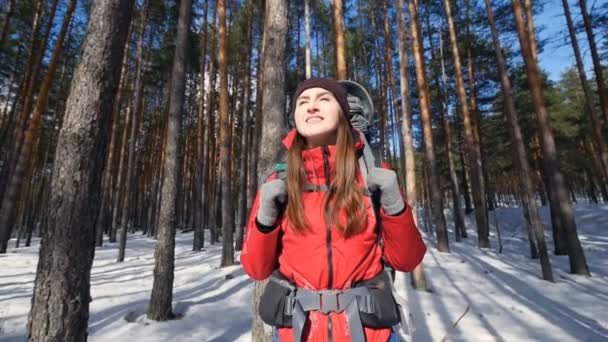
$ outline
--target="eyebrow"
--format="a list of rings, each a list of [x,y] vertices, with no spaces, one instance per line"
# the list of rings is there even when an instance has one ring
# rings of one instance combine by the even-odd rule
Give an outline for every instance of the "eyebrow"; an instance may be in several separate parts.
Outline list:
[[[332,93],[328,91],[324,91],[318,94],[317,94],[316,98],[318,98],[327,95],[332,95]],[[300,96],[297,98],[297,102],[298,101],[302,99],[310,99],[310,96],[306,95],[302,96]]]

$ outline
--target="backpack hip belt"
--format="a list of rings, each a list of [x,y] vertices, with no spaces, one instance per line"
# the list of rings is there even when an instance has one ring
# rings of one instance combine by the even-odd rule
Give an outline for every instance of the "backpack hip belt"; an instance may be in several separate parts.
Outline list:
[[[301,342],[304,327],[309,311],[318,311],[328,316],[331,312],[340,313],[344,312],[347,318],[349,333],[353,342],[366,342],[361,313],[372,315],[377,314],[375,299],[369,288],[364,285],[342,290],[323,290],[317,291],[296,287],[286,279],[282,278],[280,274],[273,273],[270,279],[270,281],[290,290],[288,295],[285,299],[284,314],[292,317],[292,325],[294,341]]]

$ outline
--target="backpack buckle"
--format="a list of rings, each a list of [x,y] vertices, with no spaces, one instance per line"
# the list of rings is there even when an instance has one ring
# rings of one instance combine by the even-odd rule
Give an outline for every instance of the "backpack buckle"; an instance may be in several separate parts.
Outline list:
[[[320,307],[319,311],[326,315],[327,315],[331,312],[340,312],[344,310],[340,308],[340,298],[342,294],[342,291],[336,290],[328,290],[326,291],[319,291],[319,298],[320,302],[319,307]]]

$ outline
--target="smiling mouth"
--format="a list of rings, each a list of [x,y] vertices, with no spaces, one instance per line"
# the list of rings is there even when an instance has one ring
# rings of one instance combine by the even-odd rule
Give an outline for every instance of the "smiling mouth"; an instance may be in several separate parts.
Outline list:
[[[306,119],[306,123],[314,123],[319,122],[324,120],[324,118],[320,116],[312,116]]]

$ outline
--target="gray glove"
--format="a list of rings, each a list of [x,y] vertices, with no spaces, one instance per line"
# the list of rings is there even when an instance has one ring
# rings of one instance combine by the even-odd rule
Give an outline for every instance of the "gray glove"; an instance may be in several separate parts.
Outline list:
[[[385,211],[385,213],[392,216],[400,213],[405,209],[405,204],[401,195],[398,184],[397,176],[394,171],[386,169],[373,167],[368,174],[367,183],[368,188],[372,191],[381,190],[380,201]]]
[[[260,202],[257,214],[257,221],[262,225],[270,227],[275,225],[278,218],[280,205],[286,203],[287,197],[287,187],[284,180],[276,179],[263,184],[260,189]]]

